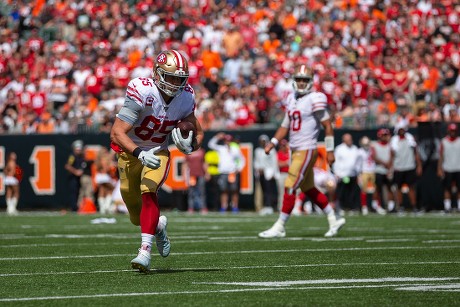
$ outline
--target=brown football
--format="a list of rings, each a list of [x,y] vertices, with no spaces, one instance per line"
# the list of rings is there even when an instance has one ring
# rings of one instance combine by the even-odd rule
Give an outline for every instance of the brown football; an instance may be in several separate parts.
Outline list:
[[[195,136],[196,132],[196,128],[193,123],[192,123],[188,121],[182,121],[178,123],[177,126],[180,130],[183,138],[187,138],[189,134],[189,131],[193,131],[193,135]]]

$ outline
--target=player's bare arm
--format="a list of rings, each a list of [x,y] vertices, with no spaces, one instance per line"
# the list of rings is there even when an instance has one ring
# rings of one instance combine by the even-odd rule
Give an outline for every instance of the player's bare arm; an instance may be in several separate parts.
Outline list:
[[[414,146],[414,152],[416,163],[416,174],[419,176],[421,176],[423,172],[423,170],[422,161],[420,156],[416,148]]]
[[[280,126],[282,127],[279,127],[271,141],[267,143],[264,149],[266,154],[270,154],[269,153],[272,149],[278,145],[279,141],[280,141],[286,137],[289,131],[289,128],[284,127]]]
[[[334,134],[332,126],[330,119],[326,119],[321,122],[322,126],[324,127],[325,133],[325,141],[327,156],[327,160],[329,164],[330,165],[331,165],[335,162],[334,149],[335,148],[334,141]]]
[[[137,146],[131,139],[127,134],[133,127],[132,125],[122,120],[117,117],[114,122],[110,135],[111,141],[118,145],[127,153],[132,154],[134,150]]]
[[[437,170],[437,174],[440,178],[444,178],[444,171],[442,166],[444,161],[444,149],[442,143],[442,141],[440,147],[440,152],[438,162]]]
[[[393,166],[394,161],[395,157],[395,154],[393,148],[390,152],[390,156],[389,167],[388,167],[390,170]]]
[[[8,161],[4,171],[4,175],[7,176],[13,176],[15,175],[16,167],[16,163],[13,161]]]

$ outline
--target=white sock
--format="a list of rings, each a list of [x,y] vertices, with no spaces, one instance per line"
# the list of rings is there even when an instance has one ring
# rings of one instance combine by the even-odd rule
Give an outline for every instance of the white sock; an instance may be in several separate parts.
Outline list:
[[[98,197],[97,200],[99,206],[99,210],[101,213],[105,213],[104,202],[104,198],[102,197]]]
[[[17,205],[18,199],[14,197],[9,199],[8,213],[15,214],[17,211]],[[7,203],[8,205],[8,202]]]
[[[7,213],[11,213],[12,211],[12,202],[11,204],[12,199],[11,198],[7,198],[6,200],[7,208]]]
[[[112,203],[112,197],[110,194],[106,196],[104,200],[104,205],[106,209],[106,212],[109,213],[110,213],[110,211]]]
[[[281,212],[279,217],[277,221],[277,223],[281,224],[283,226],[286,224],[290,216],[290,214],[287,214],[283,212]]]
[[[312,205],[311,201],[308,200],[308,202],[307,200],[304,206],[304,209],[307,215],[308,215],[312,214],[313,208],[313,203]]]
[[[387,210],[390,211],[394,210],[395,206],[395,202],[392,200],[391,199],[388,203],[388,207]]]
[[[444,210],[448,211],[451,210],[451,199],[444,199]]]
[[[372,204],[371,204],[373,209],[376,210],[379,206],[379,204],[377,200],[372,200]]]
[[[147,250],[149,253],[151,250],[151,248],[153,243],[154,235],[145,233],[143,233],[141,234],[142,242],[141,249]]]
[[[325,214],[329,216],[329,215],[333,214],[335,215],[334,209],[333,208],[329,202],[322,210]]]

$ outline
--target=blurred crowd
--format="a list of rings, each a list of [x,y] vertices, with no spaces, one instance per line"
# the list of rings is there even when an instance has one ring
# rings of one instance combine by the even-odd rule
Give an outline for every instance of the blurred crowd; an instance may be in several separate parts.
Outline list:
[[[161,2],[151,0],[131,1],[59,0],[8,0],[0,2],[0,133],[96,133],[109,131],[114,117],[124,100],[125,88],[131,78],[150,76],[154,57],[161,50],[173,48],[181,50],[189,59],[190,83],[196,91],[197,115],[205,129],[234,129],[258,124],[279,123],[283,116],[283,100],[292,89],[290,74],[294,65],[301,62],[313,67],[315,72],[315,89],[324,92],[328,97],[335,127],[360,129],[384,126],[393,127],[403,116],[413,127],[420,121],[460,122],[460,81],[458,77],[460,62],[460,4],[452,0],[435,1],[421,0],[383,1],[365,0],[331,1],[307,0],[213,0],[197,1],[177,0]]]

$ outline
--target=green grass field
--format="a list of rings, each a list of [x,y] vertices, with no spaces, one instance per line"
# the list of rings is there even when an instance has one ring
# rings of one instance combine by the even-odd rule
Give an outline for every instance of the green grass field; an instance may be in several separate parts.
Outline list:
[[[172,242],[172,250],[169,258],[162,258],[155,253],[152,259],[153,271],[149,274],[142,274],[130,268],[130,260],[136,256],[140,241],[139,229],[129,223],[127,216],[116,214],[116,224],[92,224],[91,220],[101,216],[95,215],[83,216],[70,214],[64,215],[49,213],[27,213],[14,217],[0,215],[1,238],[0,243],[0,306],[238,306],[460,306],[460,215],[426,214],[422,216],[347,216],[347,224],[336,238],[326,239],[322,235],[328,230],[325,216],[292,217],[287,226],[287,238],[264,240],[256,237],[259,232],[271,226],[277,216],[259,216],[254,213],[244,213],[237,215],[210,214],[206,216],[164,212],[169,218],[168,233]]]

